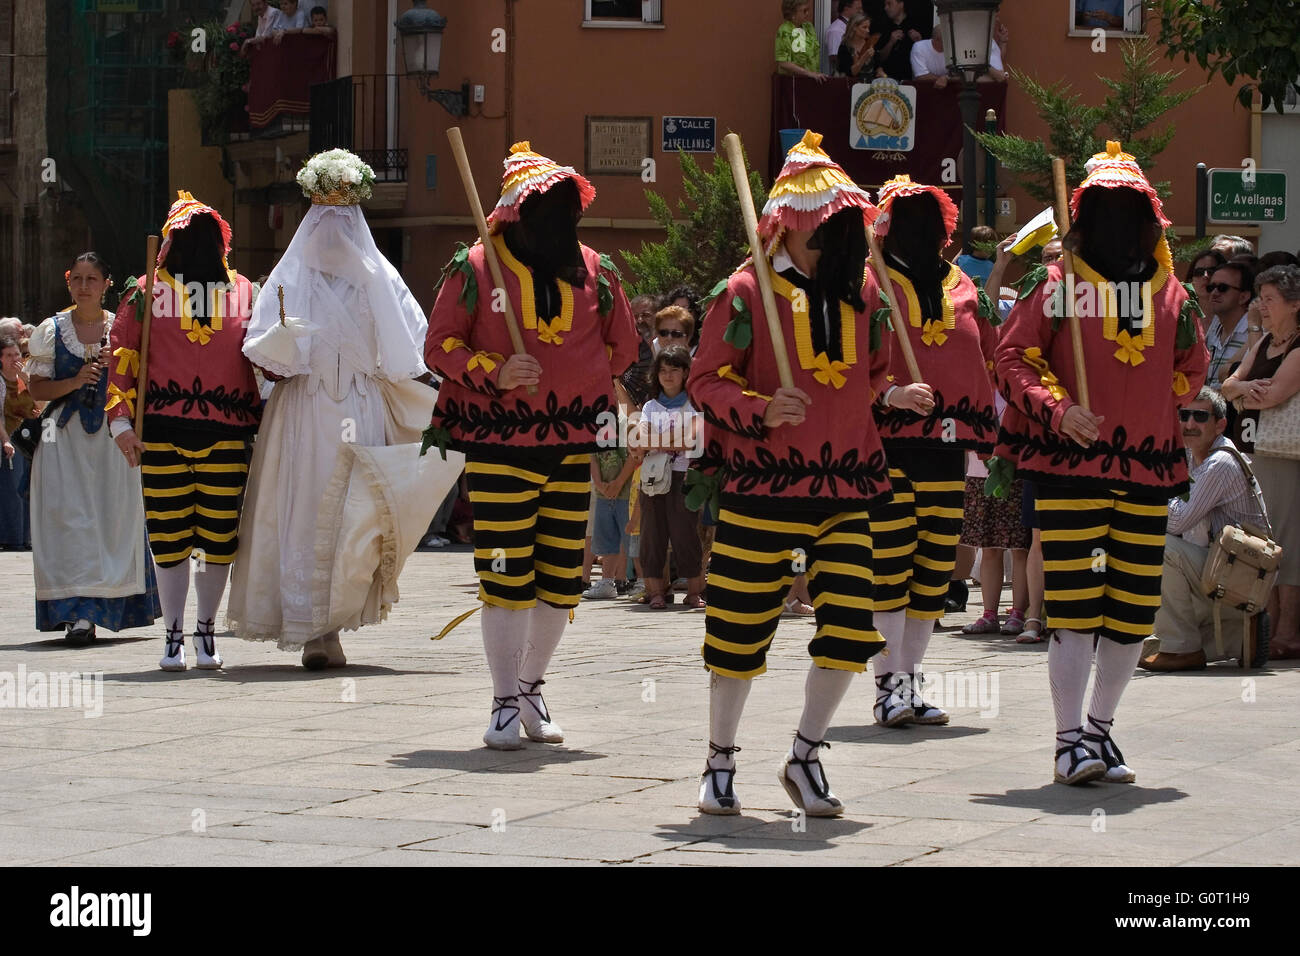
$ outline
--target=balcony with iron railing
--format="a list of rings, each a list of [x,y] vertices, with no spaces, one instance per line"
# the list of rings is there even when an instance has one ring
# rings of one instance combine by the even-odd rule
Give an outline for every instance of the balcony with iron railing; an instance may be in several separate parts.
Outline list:
[[[311,92],[310,128],[309,140],[311,153],[336,148],[349,149],[373,168],[377,183],[406,183],[409,151],[396,146],[401,128],[401,94],[398,74],[370,74],[346,76],[314,86]]]

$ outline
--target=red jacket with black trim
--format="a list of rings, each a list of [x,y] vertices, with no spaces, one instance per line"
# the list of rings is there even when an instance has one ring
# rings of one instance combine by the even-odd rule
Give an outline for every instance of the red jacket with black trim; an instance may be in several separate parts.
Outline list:
[[[206,327],[190,316],[190,296],[199,294],[199,288],[180,285],[162,268],[155,275],[145,386],[138,382],[142,323],[137,316],[139,303],[143,302],[145,277],[141,276],[119,305],[110,340],[108,420],[134,415],[135,403],[144,398],[146,423],[170,424],[234,435],[249,435],[257,430],[263,406],[252,365],[241,352],[252,311],[252,286],[244,276],[231,272],[233,287],[227,292],[203,290],[217,301],[207,305],[213,316]]]
[[[481,243],[459,251],[448,267],[429,319],[425,350],[426,365],[443,377],[433,415],[434,429],[445,429],[446,446],[458,449],[549,449],[577,452],[596,450],[598,431],[617,419],[611,381],[636,360],[640,338],[617,271],[612,262],[584,245],[580,247],[589,278],[582,288],[559,281],[562,312],[549,322],[536,315],[531,271],[511,255],[503,239],[493,237],[504,281],[527,352],[539,361],[542,371],[535,396],[521,386],[505,393],[496,386],[501,367],[513,350],[503,311],[493,310],[494,288]]]
[[[928,417],[904,408],[875,408],[875,417],[885,448],[967,448],[986,453],[993,450],[998,432],[998,419],[994,405],[993,365],[998,334],[986,314],[994,308],[990,302],[981,315],[979,289],[958,267],[948,262],[949,274],[941,283],[944,297],[941,316],[923,316],[912,283],[897,270],[890,268],[891,294],[903,320],[904,330],[895,329],[895,334],[907,334],[923,381],[933,388],[935,405]],[[893,346],[890,382],[902,386],[912,382],[901,348]]]
[[[1075,307],[1079,316],[1091,411],[1103,418],[1099,439],[1086,449],[1059,432],[1062,416],[1075,404],[1078,391],[1069,326],[1064,314],[1064,289],[1060,264],[1048,267],[1045,280],[1025,289],[1010,316],[998,346],[996,364],[1000,387],[1007,400],[997,455],[1014,463],[1018,475],[1042,482],[1080,488],[1157,492],[1162,499],[1181,494],[1189,487],[1186,457],[1176,410],[1194,399],[1203,384],[1209,359],[1184,287],[1161,269],[1150,282],[1142,330],[1133,334],[1118,330],[1118,322],[1096,291],[1107,283],[1076,256]]]
[[[722,464],[721,500],[758,499],[840,511],[864,509],[890,495],[886,461],[870,408],[885,385],[890,363],[890,342],[883,321],[873,324],[872,316],[880,301],[874,278],[867,272],[862,290],[867,309],[860,313],[843,304],[841,308],[842,362],[831,362],[825,353],[813,354],[806,296],[781,276],[772,273],[777,308],[795,385],[812,397],[803,424],[769,429],[762,422],[770,397],[781,385],[753,264],[746,263],[728,279],[724,290],[716,296],[706,316],[687,386],[692,404],[705,415],[705,460]]]

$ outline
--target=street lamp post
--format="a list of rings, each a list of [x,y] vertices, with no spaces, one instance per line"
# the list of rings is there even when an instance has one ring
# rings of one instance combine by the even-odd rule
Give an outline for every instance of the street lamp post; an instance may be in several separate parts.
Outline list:
[[[959,105],[963,124],[962,223],[964,252],[970,253],[970,233],[977,221],[978,214],[976,145],[973,132],[978,120],[980,97],[974,82],[988,70],[994,20],[1002,0],[936,0],[948,73],[963,79],[963,87],[959,95]]]
[[[425,0],[412,0],[412,7],[397,19],[395,26],[400,35],[407,75],[415,78],[420,91],[427,99],[437,102],[454,116],[464,116],[468,112],[469,84],[464,82],[459,90],[433,88],[431,81],[439,73],[442,36],[447,24],[447,18],[425,6]]]

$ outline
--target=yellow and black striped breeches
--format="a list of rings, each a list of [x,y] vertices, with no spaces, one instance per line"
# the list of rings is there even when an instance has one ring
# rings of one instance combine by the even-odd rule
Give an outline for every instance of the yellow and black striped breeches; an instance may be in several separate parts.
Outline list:
[[[172,441],[146,442],[141,464],[149,545],[159,567],[173,567],[197,553],[213,564],[230,564],[235,558],[241,498],[248,476],[248,442],[243,438],[223,438],[214,442],[212,433],[196,432],[186,436],[172,433]]]
[[[869,658],[885,645],[872,620],[871,554],[872,540],[866,511],[830,513],[746,506],[744,512],[722,507],[709,567],[706,597],[706,636],[702,651],[707,667],[720,675],[748,679],[764,673],[767,650],[775,634],[787,591],[797,573],[806,573],[818,625],[808,650],[817,666],[861,672]]]
[[[480,582],[479,599],[488,605],[517,609],[533,607],[538,600],[557,607],[576,607],[582,592],[581,572],[591,490],[589,454],[540,453],[493,460],[480,455],[467,460],[466,472],[473,512],[475,566]]]
[[[965,479],[965,449],[904,448],[887,450],[893,497],[891,502],[871,510],[871,529],[874,547],[875,610],[881,613],[906,609],[908,618],[935,620],[942,617],[962,527]]]
[[[1044,566],[1047,627],[1095,633],[1121,644],[1133,644],[1151,635],[1160,603],[1164,545],[1168,513],[1168,500],[1118,491],[1079,491],[1064,487],[1039,484],[1036,510],[1041,529]]]

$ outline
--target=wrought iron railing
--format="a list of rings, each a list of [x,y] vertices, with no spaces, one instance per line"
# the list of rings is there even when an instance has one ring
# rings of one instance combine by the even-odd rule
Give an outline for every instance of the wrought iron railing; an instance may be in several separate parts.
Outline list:
[[[377,180],[383,182],[406,182],[409,150],[395,147],[401,132],[399,77],[395,73],[347,76],[311,87],[310,148],[313,153],[334,148],[348,148],[374,169]]]

